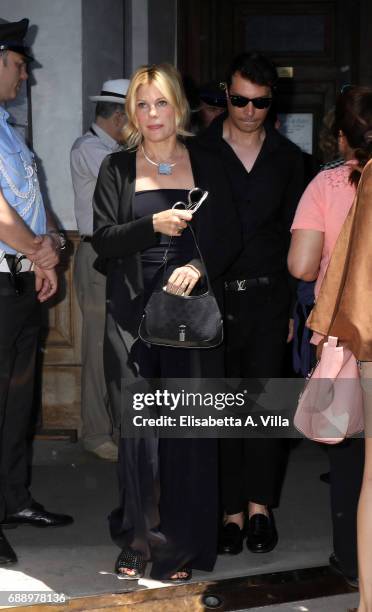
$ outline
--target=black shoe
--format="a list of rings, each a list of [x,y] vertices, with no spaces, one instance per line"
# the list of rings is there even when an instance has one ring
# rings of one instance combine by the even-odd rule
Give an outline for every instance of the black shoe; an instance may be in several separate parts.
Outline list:
[[[218,554],[229,554],[234,555],[238,554],[242,551],[243,545],[243,531],[237,524],[233,523],[227,523],[222,527],[220,534],[218,548]]]
[[[16,527],[19,525],[28,525],[36,527],[56,527],[69,525],[73,522],[73,518],[68,515],[53,513],[49,512],[40,504],[34,501],[30,505],[30,506],[18,512],[7,515],[1,525],[4,528],[11,528]]]
[[[0,565],[6,564],[17,563],[17,558],[16,554],[4,535],[0,528]]]
[[[332,570],[343,577],[346,583],[351,587],[355,589],[359,589],[359,583],[358,576],[346,574],[342,568],[339,560],[333,552],[329,558],[329,564]]]
[[[252,515],[248,522],[247,537],[247,548],[254,553],[266,553],[272,551],[278,543],[278,536],[273,515],[270,510],[268,518],[266,515],[259,513]]]

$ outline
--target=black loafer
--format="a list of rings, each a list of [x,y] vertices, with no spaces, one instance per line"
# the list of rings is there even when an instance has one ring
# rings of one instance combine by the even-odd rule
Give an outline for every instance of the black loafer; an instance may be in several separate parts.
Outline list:
[[[0,528],[0,565],[16,563],[17,562],[17,558],[16,554],[4,535]]]
[[[22,525],[26,525],[43,528],[48,527],[56,527],[69,525],[73,522],[73,518],[68,515],[48,512],[42,505],[34,501],[33,501],[30,506],[18,512],[7,515],[1,526],[4,528],[13,528]]]
[[[259,513],[254,515],[249,519],[247,533],[247,548],[254,553],[266,553],[272,551],[278,543],[278,536],[273,515],[270,510],[268,516]]]
[[[357,575],[346,574],[342,568],[339,560],[333,552],[329,558],[329,564],[332,570],[336,573],[342,576],[347,584],[351,587],[355,589],[359,589],[359,581]]]
[[[226,523],[221,530],[219,539],[218,552],[220,554],[227,554],[234,555],[238,554],[242,551],[243,545],[243,531],[237,524],[233,523]]]

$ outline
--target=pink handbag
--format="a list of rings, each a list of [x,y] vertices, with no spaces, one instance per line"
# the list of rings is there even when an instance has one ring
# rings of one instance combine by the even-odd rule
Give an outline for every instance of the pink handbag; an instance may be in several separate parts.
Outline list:
[[[337,346],[338,338],[329,335],[326,343],[324,343],[321,358],[309,378],[303,392],[300,396],[294,420],[294,426],[309,439],[328,444],[336,444],[341,442],[344,438],[363,431],[363,401],[359,370],[356,359],[351,351],[345,347]]]

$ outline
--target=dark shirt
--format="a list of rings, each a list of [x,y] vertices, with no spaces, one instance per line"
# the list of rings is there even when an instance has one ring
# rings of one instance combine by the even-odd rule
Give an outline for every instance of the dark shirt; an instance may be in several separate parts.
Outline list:
[[[298,147],[283,136],[269,123],[265,124],[266,136],[259,154],[250,172],[247,171],[228,143],[222,137],[225,114],[216,119],[199,138],[200,143],[220,154],[231,183],[234,199],[238,206],[243,233],[244,246],[239,256],[231,266],[225,276],[227,280],[254,278],[278,274],[287,270],[286,262],[290,239],[290,228],[297,205],[304,188],[304,174],[302,153]]]
[[[198,256],[190,229],[186,228],[180,236],[171,237],[159,233],[159,242],[141,251],[141,257],[145,297],[146,301],[153,291],[164,285],[172,272],[175,268],[184,265]],[[136,192],[133,204],[134,220],[140,219],[171,208],[177,202],[187,202],[188,190],[178,189],[159,189]],[[164,268],[164,258],[167,254],[167,264]]]
[[[166,250],[168,261],[179,265],[184,265],[193,258],[197,256],[191,232],[186,229],[181,236],[176,236],[172,238],[164,234],[159,234],[159,243],[141,251],[141,259],[143,264],[162,264]],[[148,190],[136,192],[134,202],[134,218],[139,219],[163,211],[170,209],[177,202],[187,202],[188,190],[178,189],[159,189],[155,190]]]

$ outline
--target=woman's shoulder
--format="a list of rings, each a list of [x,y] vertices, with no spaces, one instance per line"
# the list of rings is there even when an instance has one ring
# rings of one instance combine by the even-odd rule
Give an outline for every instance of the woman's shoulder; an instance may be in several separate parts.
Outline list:
[[[316,176],[314,180],[318,182],[323,184],[325,188],[333,190],[349,188],[352,188],[349,181],[351,170],[352,172],[353,167],[357,162],[353,160],[345,162],[335,167],[328,168],[328,167],[320,171],[320,173]]]
[[[136,149],[123,149],[112,153],[108,155],[105,159],[109,161],[110,164],[117,165],[129,164],[135,159]]]
[[[135,166],[135,150],[120,150],[107,155],[102,162],[100,170],[100,175],[104,172],[117,170],[121,172],[131,169]]]

